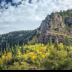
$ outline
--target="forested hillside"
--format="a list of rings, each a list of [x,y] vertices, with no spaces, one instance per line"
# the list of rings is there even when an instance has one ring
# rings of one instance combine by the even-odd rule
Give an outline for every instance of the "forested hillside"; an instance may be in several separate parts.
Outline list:
[[[15,45],[16,44],[20,43],[18,44],[21,45],[24,43],[26,44],[28,41],[29,40],[33,39],[32,38],[36,33],[36,29],[34,30],[28,30],[20,31],[16,31],[5,34],[0,35],[0,50],[2,47],[2,49],[6,48],[6,44],[9,44],[10,47]]]

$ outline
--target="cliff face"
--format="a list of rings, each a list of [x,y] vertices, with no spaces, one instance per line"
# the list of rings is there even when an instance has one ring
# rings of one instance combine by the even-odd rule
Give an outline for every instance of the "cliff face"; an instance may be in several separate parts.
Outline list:
[[[65,24],[68,24],[70,27],[72,24],[72,17],[66,17],[64,20]]]
[[[63,42],[63,38],[67,36],[68,35],[72,36],[71,32],[72,33],[71,29],[72,30],[70,27],[70,30],[68,30],[67,25],[66,25],[67,23],[71,28],[72,21],[72,18],[68,17],[65,17],[65,18],[57,14],[53,13],[50,15],[46,15],[48,16],[44,19],[46,20],[43,20],[38,31],[37,36],[39,37],[37,37],[40,43],[46,43],[44,44],[48,43],[50,36],[52,40],[53,43],[55,39],[56,40],[57,40],[58,43]]]
[[[46,33],[47,31],[51,31],[52,30],[56,27],[58,28],[55,30],[60,31],[62,30],[60,29],[64,29],[65,25],[63,22],[63,18],[60,16],[56,14],[52,13],[52,14],[47,16],[45,19],[45,20],[42,21],[40,28],[40,32],[42,33]]]

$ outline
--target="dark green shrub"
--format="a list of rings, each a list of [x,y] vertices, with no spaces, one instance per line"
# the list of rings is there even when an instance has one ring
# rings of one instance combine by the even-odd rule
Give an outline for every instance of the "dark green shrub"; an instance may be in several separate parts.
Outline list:
[[[7,70],[7,66],[0,63],[0,70]]]

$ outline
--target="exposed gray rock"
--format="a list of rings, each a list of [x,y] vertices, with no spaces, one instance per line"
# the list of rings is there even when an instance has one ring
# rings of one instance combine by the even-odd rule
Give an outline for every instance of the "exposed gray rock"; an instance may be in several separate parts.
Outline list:
[[[56,31],[58,33],[63,33],[69,35],[71,32],[72,34],[72,31],[68,32],[70,31],[66,30],[65,29],[66,26],[67,28],[66,23],[71,24],[72,22],[72,18],[66,17],[68,18],[65,18],[57,14],[53,13],[50,15],[46,15],[48,16],[44,19],[46,20],[43,20],[40,26],[39,34],[38,39],[40,43],[46,43],[44,44],[48,43],[48,42],[50,38],[51,37],[53,44],[55,40],[59,43],[63,42],[64,35],[55,35],[54,32]]]
[[[64,20],[65,24],[68,24],[70,27],[72,24],[72,17],[66,17]]]
[[[21,36],[20,37],[24,34],[20,34],[17,36]]]
[[[8,38],[10,36],[13,36],[13,34],[8,34]]]
[[[59,27],[60,28],[64,28],[65,26],[65,24],[63,22],[62,17],[56,14],[52,13],[51,15],[47,15],[47,18],[46,16],[45,20],[42,21],[40,28],[40,32],[42,33],[46,33],[47,29],[49,31],[54,29],[54,27],[58,27],[57,30],[58,31],[60,31]]]
[[[3,36],[1,35],[0,35],[1,38]]]
[[[5,40],[1,40],[1,42],[5,42]]]

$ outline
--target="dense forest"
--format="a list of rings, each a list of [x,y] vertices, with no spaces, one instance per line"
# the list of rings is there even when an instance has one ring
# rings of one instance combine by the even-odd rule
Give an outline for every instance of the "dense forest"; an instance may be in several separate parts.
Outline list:
[[[19,46],[19,44],[15,45],[16,46],[9,48],[7,45],[6,50],[4,49],[3,51],[1,48],[0,59],[0,70],[71,70],[72,68],[72,44],[71,46],[68,40],[69,39],[64,39],[64,43],[62,43],[58,44],[55,40],[55,44],[53,46],[52,44],[51,37],[47,45],[45,45],[42,43],[35,43],[34,45],[30,45],[29,41],[28,44],[24,44],[24,42],[22,46]],[[67,40],[68,42],[65,44],[64,44]]]
[[[0,35],[0,51],[2,47],[2,49],[6,48],[6,44],[8,44],[11,48],[11,46],[15,46],[14,45],[19,43],[20,47],[24,42],[25,44],[29,41],[27,40],[31,40],[36,33],[36,29],[34,30],[30,30],[20,31],[16,31],[5,34]]]

